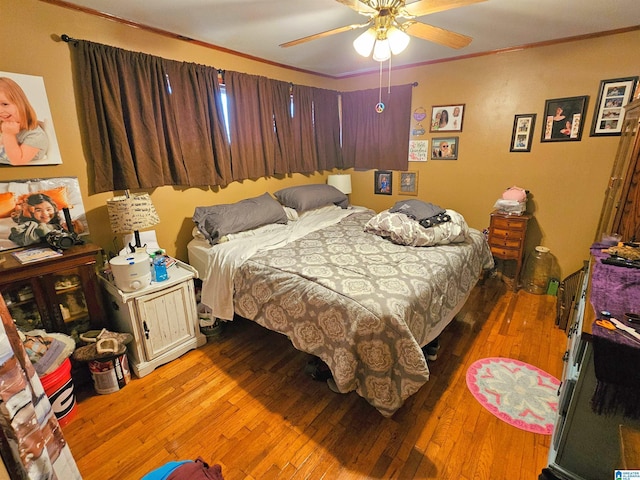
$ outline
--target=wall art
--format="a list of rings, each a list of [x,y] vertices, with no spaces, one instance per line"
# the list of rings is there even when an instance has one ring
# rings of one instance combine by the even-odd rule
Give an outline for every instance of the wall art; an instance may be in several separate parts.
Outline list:
[[[531,148],[536,118],[536,114],[522,114],[518,115],[515,115],[511,141],[510,152],[530,152]]]
[[[546,100],[544,112],[544,125],[542,131],[542,142],[581,141],[585,113],[587,106],[588,96],[578,96]]]
[[[638,80],[638,76],[606,80],[601,81],[593,120],[591,128],[590,136],[620,136],[625,112],[624,108],[631,99]]]

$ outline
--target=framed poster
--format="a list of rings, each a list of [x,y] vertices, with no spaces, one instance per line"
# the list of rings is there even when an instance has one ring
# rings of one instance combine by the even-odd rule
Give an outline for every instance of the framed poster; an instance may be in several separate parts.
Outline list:
[[[417,195],[418,185],[418,171],[406,171],[404,172],[400,172],[400,188],[399,193],[403,195]]]
[[[630,101],[638,81],[638,76],[606,80],[601,81],[599,89],[598,98],[591,128],[590,136],[619,136],[621,133],[622,125],[624,118],[626,104]]]
[[[0,119],[0,124],[5,124],[16,137],[17,141],[21,148],[22,156],[19,158],[15,156],[8,155],[0,141],[0,165],[23,166],[61,164],[62,162],[45,88],[42,77],[0,71],[0,103],[6,104],[11,113],[8,118]],[[3,131],[7,132],[4,126]]]
[[[586,111],[588,96],[578,96],[546,100],[544,112],[545,123],[542,132],[541,142],[581,141],[584,118]]]
[[[374,171],[374,194],[392,195],[392,171]]]
[[[441,105],[432,107],[430,132],[435,132],[450,131],[461,132],[465,105],[463,104],[459,104],[457,105]]]
[[[511,141],[510,152],[530,152],[531,148],[536,117],[536,114],[522,114],[518,115],[515,115]]]
[[[458,157],[459,141],[459,137],[447,137],[433,138],[432,141],[431,160],[456,160]]]

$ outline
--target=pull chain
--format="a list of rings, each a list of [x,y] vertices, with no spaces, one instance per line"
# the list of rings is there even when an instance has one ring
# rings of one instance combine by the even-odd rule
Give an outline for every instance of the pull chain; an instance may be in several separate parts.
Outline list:
[[[382,89],[382,76],[383,70],[382,63],[384,62],[379,62],[380,67],[379,70],[379,101],[375,107],[375,111],[379,114],[383,113],[385,106],[383,102],[382,101],[381,93]]]

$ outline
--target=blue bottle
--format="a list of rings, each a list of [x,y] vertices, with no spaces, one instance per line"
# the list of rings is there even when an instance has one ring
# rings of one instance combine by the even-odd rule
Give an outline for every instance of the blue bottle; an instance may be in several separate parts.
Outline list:
[[[153,275],[155,281],[158,282],[164,281],[169,278],[167,270],[166,261],[166,257],[162,251],[157,251],[153,260]]]

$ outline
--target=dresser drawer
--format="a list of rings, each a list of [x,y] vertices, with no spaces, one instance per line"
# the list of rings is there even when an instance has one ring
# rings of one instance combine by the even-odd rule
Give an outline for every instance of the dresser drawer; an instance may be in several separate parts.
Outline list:
[[[490,238],[489,243],[491,247],[503,248],[508,248],[519,249],[522,243],[524,237],[519,238],[511,236],[503,236],[491,235]]]
[[[529,218],[517,217],[494,216],[491,217],[491,224],[492,228],[496,229],[500,229],[512,231],[518,230],[523,232],[525,231],[528,219]]]
[[[525,230],[507,230],[496,228],[491,228],[491,237],[499,239],[509,239],[513,241],[522,241],[525,237]]]
[[[490,248],[492,254],[497,257],[505,260],[509,260],[513,259],[515,260],[519,260],[521,256],[521,251],[518,249],[513,249],[505,248],[498,246],[491,245]]]

